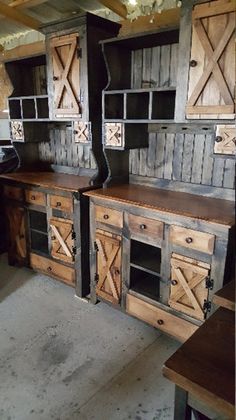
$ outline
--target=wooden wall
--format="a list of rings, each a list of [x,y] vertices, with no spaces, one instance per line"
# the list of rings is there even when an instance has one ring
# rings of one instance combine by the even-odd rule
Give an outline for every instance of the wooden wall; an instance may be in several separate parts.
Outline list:
[[[70,125],[66,126],[67,125],[58,124],[50,129],[50,142],[45,142],[39,143],[39,152],[40,160],[44,162],[48,162],[52,164],[73,167],[78,168],[78,167],[90,169],[96,169],[96,165],[89,145],[85,145],[77,143],[74,143],[72,136],[72,130]]]

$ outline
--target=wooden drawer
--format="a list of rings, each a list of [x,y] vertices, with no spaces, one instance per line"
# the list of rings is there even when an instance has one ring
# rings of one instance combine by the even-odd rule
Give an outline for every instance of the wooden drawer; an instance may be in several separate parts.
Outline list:
[[[68,267],[56,262],[44,257],[39,256],[35,254],[31,253],[30,256],[30,266],[37,271],[39,271],[51,276],[58,278],[62,280],[70,285],[74,285],[75,283],[75,270],[72,268]]]
[[[50,198],[50,206],[53,208],[66,212],[72,213],[73,211],[73,202],[71,197],[64,197],[55,195],[51,195]]]
[[[95,217],[97,222],[100,222],[115,226],[121,228],[123,227],[123,213],[119,211],[101,206],[95,205]]]
[[[175,244],[188,248],[203,252],[209,254],[213,255],[214,247],[215,237],[214,235],[189,229],[178,226],[170,226],[170,241]]]
[[[42,192],[31,190],[25,190],[25,199],[27,203],[32,204],[43,206],[47,205],[46,204],[46,195]]]
[[[142,234],[146,236],[152,237],[154,239],[163,239],[164,223],[156,220],[130,214],[129,213],[128,218],[129,228],[131,233],[136,234]]]
[[[23,193],[22,189],[18,187],[9,186],[5,185],[7,186],[4,186],[4,194],[7,198],[16,200],[21,201],[23,200]]]
[[[180,341],[185,341],[196,331],[198,327],[165,311],[154,306],[134,296],[127,294],[126,307],[127,313],[128,313],[158,328],[164,332],[169,334],[176,338]]]

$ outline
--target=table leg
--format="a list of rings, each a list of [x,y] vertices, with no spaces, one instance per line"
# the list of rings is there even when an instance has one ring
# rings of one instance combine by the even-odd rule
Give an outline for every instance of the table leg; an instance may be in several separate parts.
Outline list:
[[[191,420],[191,407],[187,405],[188,398],[188,394],[185,390],[181,388],[176,385],[175,388],[175,396],[174,415],[174,420]]]

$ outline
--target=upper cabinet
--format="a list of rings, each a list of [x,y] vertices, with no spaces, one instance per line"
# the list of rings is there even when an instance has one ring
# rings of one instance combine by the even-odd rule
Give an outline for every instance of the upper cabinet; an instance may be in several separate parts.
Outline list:
[[[120,25],[94,15],[88,13],[84,13],[75,17],[46,25],[42,29],[46,36],[48,80],[49,106],[50,118],[54,120],[80,120],[89,123],[99,120],[101,113],[101,104],[99,98],[101,94],[101,90],[105,87],[107,80],[105,66],[99,41],[106,38],[117,35]]]
[[[234,38],[235,20],[235,2],[231,0],[216,0],[194,6],[192,14],[192,35],[191,54],[189,66],[189,73],[188,96],[186,110],[186,116],[190,119],[235,119],[235,102],[234,98],[235,80],[235,42]]]

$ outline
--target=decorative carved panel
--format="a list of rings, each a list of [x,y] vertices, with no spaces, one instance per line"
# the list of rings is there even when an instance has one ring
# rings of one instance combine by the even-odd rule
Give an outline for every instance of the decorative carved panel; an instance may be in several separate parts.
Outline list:
[[[219,154],[234,155],[236,152],[236,129],[235,125],[219,125],[217,126],[216,127],[216,134],[214,148],[214,152],[215,154]]]
[[[105,123],[105,128],[104,126],[105,134],[105,146],[124,147],[124,124],[122,123]]]
[[[74,140],[75,143],[89,143],[91,140],[91,126],[90,122],[75,121],[73,126]]]
[[[11,136],[12,140],[24,140],[24,136],[23,123],[20,121],[11,121],[10,124],[11,132]]]

